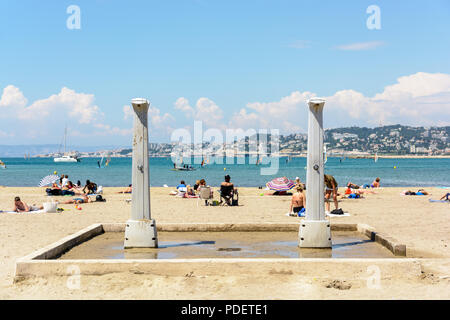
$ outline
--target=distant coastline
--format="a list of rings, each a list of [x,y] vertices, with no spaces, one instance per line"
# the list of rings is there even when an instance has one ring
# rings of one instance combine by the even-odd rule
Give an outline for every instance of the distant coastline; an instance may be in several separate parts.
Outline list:
[[[383,158],[388,159],[449,159],[450,155],[377,155],[379,159]],[[374,159],[374,155],[356,155],[345,155],[342,157],[349,159]],[[280,158],[286,157],[299,158],[305,158],[308,156],[305,154],[298,155],[279,155]],[[150,154],[149,157],[154,158],[170,158],[171,156],[170,154],[166,154],[160,155]],[[131,155],[110,155],[109,158],[131,158]],[[54,156],[40,155],[35,156],[31,156],[31,158],[51,158]],[[91,155],[89,156],[83,156],[79,158],[96,158],[103,157],[100,155]],[[341,158],[343,155],[329,155],[330,158]],[[18,158],[16,157],[2,157],[6,159],[9,158]],[[220,157],[220,155],[211,155],[215,157]],[[193,155],[197,157],[201,157],[201,155]],[[242,155],[238,155],[238,157],[242,157]]]

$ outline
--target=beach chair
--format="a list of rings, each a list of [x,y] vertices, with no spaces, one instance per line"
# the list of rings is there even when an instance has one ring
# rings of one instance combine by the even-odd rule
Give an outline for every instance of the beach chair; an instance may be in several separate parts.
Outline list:
[[[211,191],[211,187],[208,186],[208,187],[203,186],[199,188],[199,199],[205,200],[205,205],[207,206],[210,204],[209,201],[210,200],[214,198],[214,197]],[[197,201],[197,205],[198,207],[198,203]]]
[[[227,186],[223,186],[222,184],[219,191],[218,189],[218,191],[220,195],[220,203],[223,205],[228,204],[226,205],[233,206],[237,206],[238,204],[238,194],[237,190],[235,190],[233,185]],[[224,200],[226,201],[224,203],[223,199]],[[235,198],[236,195],[236,200]]]

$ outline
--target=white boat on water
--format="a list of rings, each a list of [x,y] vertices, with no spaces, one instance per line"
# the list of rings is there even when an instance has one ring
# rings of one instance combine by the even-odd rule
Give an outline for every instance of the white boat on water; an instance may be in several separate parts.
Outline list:
[[[2,169],[6,169],[6,166],[4,162],[0,160],[0,168]]]
[[[64,154],[61,156],[56,157],[54,158],[54,162],[68,162],[73,163],[80,162],[80,160],[76,154],[67,154],[66,149],[66,143],[67,131],[67,127],[65,128],[64,141]]]
[[[64,156],[54,158],[54,162],[80,162],[80,158],[79,160],[76,156],[66,155],[62,155]]]

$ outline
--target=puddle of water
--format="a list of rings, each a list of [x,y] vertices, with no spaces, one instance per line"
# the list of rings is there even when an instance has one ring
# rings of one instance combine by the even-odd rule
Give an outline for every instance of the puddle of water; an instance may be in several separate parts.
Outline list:
[[[393,254],[387,249],[357,232],[332,232],[332,249],[307,249],[298,247],[298,232],[162,232],[158,233],[159,248],[143,248],[123,249],[124,234],[119,232],[107,232],[73,248],[58,259],[184,259],[207,258],[396,258]]]

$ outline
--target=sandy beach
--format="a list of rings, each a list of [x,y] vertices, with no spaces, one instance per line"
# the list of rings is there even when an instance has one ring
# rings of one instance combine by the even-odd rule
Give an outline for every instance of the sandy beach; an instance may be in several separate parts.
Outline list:
[[[74,205],[59,205],[67,210],[61,213],[25,214],[0,213],[0,232],[2,239],[0,246],[0,299],[450,299],[450,226],[449,221],[450,203],[429,203],[428,198],[438,199],[449,189],[427,188],[431,196],[401,196],[400,192],[409,188],[383,188],[360,199],[342,199],[339,206],[351,215],[347,217],[332,217],[331,222],[365,223],[380,231],[388,234],[407,246],[407,257],[420,258],[438,258],[422,265],[422,274],[416,277],[383,279],[379,289],[367,288],[365,280],[357,277],[339,276],[339,270],[335,270],[333,278],[323,275],[315,275],[312,269],[310,278],[287,274],[263,274],[255,270],[251,276],[223,276],[200,277],[193,276],[175,277],[127,273],[108,274],[97,276],[82,276],[80,290],[68,289],[66,277],[33,278],[14,283],[15,263],[17,259],[95,223],[123,223],[129,218],[131,207],[125,200],[131,198],[129,194],[116,194],[124,188],[104,188],[105,203],[81,204],[82,210],[76,210]],[[260,196],[261,190],[254,188],[240,188],[239,207],[207,207],[195,199],[179,199],[168,195],[172,188],[152,188],[151,193],[152,218],[158,223],[235,223],[296,222],[301,218],[286,216],[290,202],[290,196]],[[24,188],[0,187],[0,210],[12,209],[14,195],[19,196],[29,204],[40,204],[48,199],[43,188]],[[340,281],[352,285],[347,289],[328,287],[332,281]],[[408,189],[417,191],[416,187]]]

